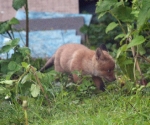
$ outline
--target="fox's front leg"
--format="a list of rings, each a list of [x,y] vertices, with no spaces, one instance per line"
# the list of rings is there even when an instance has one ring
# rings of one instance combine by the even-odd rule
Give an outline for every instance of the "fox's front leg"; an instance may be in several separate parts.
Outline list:
[[[101,78],[96,76],[92,76],[92,78],[97,88],[98,89],[104,91],[105,91],[105,86]]]
[[[73,78],[73,81],[78,84],[81,82],[81,78],[78,78],[80,77],[76,74],[72,74]]]

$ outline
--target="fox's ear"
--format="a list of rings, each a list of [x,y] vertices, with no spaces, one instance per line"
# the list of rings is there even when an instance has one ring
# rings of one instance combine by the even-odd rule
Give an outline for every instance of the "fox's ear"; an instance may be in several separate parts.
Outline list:
[[[100,47],[102,50],[107,51],[108,51],[106,45],[105,44],[101,44]]]
[[[97,48],[96,51],[96,60],[103,59],[104,59],[104,55],[102,49],[101,48]]]

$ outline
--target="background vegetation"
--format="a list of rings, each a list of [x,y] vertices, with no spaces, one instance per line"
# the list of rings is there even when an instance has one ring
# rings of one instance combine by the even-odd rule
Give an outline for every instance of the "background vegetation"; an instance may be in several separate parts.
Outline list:
[[[78,85],[72,82],[71,78],[63,74],[57,73],[52,69],[45,73],[38,72],[38,69],[46,62],[41,59],[34,59],[30,57],[30,51],[28,47],[20,47],[18,43],[20,39],[13,36],[13,25],[18,24],[18,20],[14,18],[8,21],[0,22],[0,34],[3,35],[8,34],[10,41],[0,49],[0,53],[6,53],[13,49],[15,53],[9,58],[0,60],[0,115],[0,125],[20,125],[24,124],[39,125],[46,125],[51,124],[58,125],[62,124],[67,125],[93,125],[126,125],[130,124],[143,125],[149,125],[150,123],[149,107],[150,99],[150,87],[149,78],[150,71],[149,64],[150,66],[149,51],[150,43],[149,39],[150,33],[149,22],[150,4],[149,0],[133,0],[132,2],[120,0],[99,0],[97,4],[96,11],[98,17],[97,21],[89,26],[85,26],[81,28],[81,31],[86,34],[86,45],[90,46],[93,49],[101,43],[105,43],[109,49],[111,55],[116,59],[116,72],[117,80],[112,83],[107,83],[105,92],[97,91],[90,78],[85,75],[82,79],[82,84]],[[24,6],[28,16],[28,8],[26,0],[21,1],[17,0],[13,0],[13,8],[18,9]]]

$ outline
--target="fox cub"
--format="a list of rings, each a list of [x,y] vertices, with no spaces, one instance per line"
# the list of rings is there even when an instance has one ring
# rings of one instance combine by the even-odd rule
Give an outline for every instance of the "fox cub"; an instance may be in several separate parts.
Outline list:
[[[110,82],[116,80],[115,74],[114,71],[115,67],[115,63],[113,59],[109,54],[107,51],[106,47],[104,45],[100,47],[99,47],[95,50],[97,51],[91,50],[83,45],[79,44],[71,43],[70,44],[66,44],[61,46],[56,52],[47,62],[41,69],[40,71],[42,72],[44,70],[54,65],[56,71],[64,73],[71,73],[74,71],[80,71],[82,75],[91,75],[94,82],[97,88],[101,90],[104,90],[104,84],[102,80],[102,78]],[[75,74],[72,74],[74,82],[76,82],[81,79]]]

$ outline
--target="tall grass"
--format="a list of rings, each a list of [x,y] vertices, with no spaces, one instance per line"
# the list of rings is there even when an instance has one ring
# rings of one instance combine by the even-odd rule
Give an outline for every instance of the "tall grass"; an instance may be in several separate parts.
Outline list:
[[[51,101],[50,106],[46,101],[46,100],[42,94],[36,98],[32,98],[31,96],[26,96],[25,98],[28,104],[26,111],[28,118],[28,124],[31,125],[150,125],[150,114],[149,116],[150,109],[150,99],[148,91],[150,90],[149,88],[145,88],[138,92],[135,90],[130,89],[130,85],[126,85],[121,89],[119,83],[112,83],[106,86],[106,92],[97,91],[93,89],[93,84],[89,85],[89,80],[85,80],[83,84],[87,84],[87,86],[75,85],[71,83],[68,77],[57,74],[51,72],[44,75],[41,81],[47,94]],[[24,110],[21,104],[13,98],[9,100],[5,100],[1,96],[0,103],[0,125],[21,125],[25,124]],[[68,83],[70,83],[69,87],[65,85]]]

